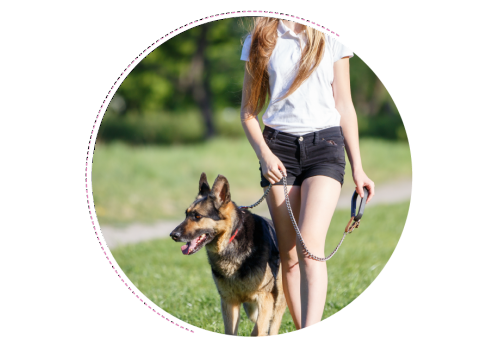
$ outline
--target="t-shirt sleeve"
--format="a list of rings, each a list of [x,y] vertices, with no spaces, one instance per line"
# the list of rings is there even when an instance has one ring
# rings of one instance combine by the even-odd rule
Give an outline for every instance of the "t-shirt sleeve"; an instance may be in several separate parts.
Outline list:
[[[354,56],[354,53],[347,47],[338,41],[334,39],[333,42],[333,49],[332,47],[333,53],[333,63],[339,60],[344,57],[350,57],[350,58]]]
[[[249,34],[244,41],[240,60],[247,61],[249,60],[249,56],[251,41],[251,35]]]

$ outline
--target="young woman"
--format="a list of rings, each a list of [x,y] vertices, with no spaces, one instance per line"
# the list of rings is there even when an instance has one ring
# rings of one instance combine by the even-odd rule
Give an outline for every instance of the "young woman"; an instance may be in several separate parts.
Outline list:
[[[307,258],[299,244],[286,206],[282,176],[286,176],[290,203],[301,234],[309,251],[319,257],[323,257],[326,235],[340,194],[345,169],[345,146],[348,155],[357,192],[362,198],[364,185],[369,189],[368,203],[374,195],[374,183],[367,176],[362,167],[359,146],[357,119],[350,92],[349,59],[354,54],[335,39],[315,29],[290,21],[264,17],[254,18],[254,27],[244,42],[241,59],[246,62],[242,101],[241,117],[243,128],[259,160],[261,175],[261,186],[265,189],[271,183],[272,187],[267,197],[267,202],[277,234],[280,252],[284,290],[289,308],[296,328],[300,329],[321,321],[326,299],[327,285],[327,263]],[[257,115],[265,104],[268,96],[270,101],[263,118],[265,128],[262,133]]]

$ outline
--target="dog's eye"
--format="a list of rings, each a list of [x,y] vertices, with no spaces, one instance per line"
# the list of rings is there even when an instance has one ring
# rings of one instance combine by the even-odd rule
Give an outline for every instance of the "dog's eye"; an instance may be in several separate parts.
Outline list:
[[[197,215],[196,213],[195,218],[199,220],[199,218],[200,220],[202,216],[198,214]]]

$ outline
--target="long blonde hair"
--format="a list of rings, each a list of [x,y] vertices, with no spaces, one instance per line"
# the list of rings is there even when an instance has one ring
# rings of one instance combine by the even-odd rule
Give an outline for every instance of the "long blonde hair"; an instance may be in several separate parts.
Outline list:
[[[254,17],[252,30],[248,33],[251,35],[251,42],[249,55],[249,59],[246,63],[246,70],[252,76],[251,85],[248,90],[244,90],[245,94],[245,109],[251,111],[256,115],[260,112],[266,102],[267,96],[272,96],[269,87],[268,63],[277,41],[277,29],[280,19],[268,17]],[[274,102],[279,101],[289,96],[308,78],[321,62],[324,52],[325,38],[323,33],[310,27],[305,26],[307,38],[307,43],[303,50],[300,60],[298,72],[286,94]]]

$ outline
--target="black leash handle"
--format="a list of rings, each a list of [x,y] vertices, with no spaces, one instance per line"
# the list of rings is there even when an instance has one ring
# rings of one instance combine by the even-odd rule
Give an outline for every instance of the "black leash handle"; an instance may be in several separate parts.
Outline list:
[[[352,217],[354,221],[360,221],[361,217],[363,216],[367,198],[368,198],[369,192],[370,191],[366,188],[368,187],[363,187],[364,197],[361,199],[358,212],[356,215],[356,213],[357,197],[359,196],[357,192],[358,191],[354,191],[351,202],[351,217]]]

